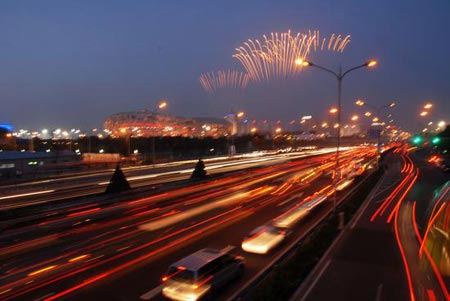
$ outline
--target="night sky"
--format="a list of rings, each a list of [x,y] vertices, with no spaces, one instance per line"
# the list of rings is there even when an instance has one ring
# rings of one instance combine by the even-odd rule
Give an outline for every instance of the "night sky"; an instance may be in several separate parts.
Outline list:
[[[358,97],[378,106],[395,100],[398,104],[393,113],[397,123],[404,128],[413,130],[426,121],[419,121],[420,106],[430,99],[435,105],[427,121],[450,120],[450,38],[450,1],[444,0],[318,1],[212,1],[76,0],[35,1],[1,0],[0,7],[0,122],[11,122],[17,128],[34,128],[75,127],[85,129],[101,125],[108,115],[119,112],[154,108],[160,99],[167,99],[169,103],[168,113],[184,116],[221,117],[231,110],[245,110],[250,118],[288,121],[309,114],[323,121],[327,110],[336,102],[336,80],[329,75],[313,68],[305,70],[297,77],[269,83],[250,83],[247,89],[240,93],[224,90],[212,95],[205,92],[199,83],[200,73],[230,68],[244,71],[242,65],[232,57],[235,49],[248,39],[258,39],[271,32],[319,30],[324,36],[333,33],[351,34],[351,42],[343,54],[326,51],[313,54],[309,59],[333,69],[352,67],[372,58],[379,59],[379,65],[373,70],[358,70],[348,76],[343,85],[344,115],[362,111],[353,104]]]

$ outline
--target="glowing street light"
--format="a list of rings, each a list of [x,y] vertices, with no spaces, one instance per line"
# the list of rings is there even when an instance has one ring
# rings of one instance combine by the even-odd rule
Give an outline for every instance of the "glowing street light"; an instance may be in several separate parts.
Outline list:
[[[156,142],[155,139],[155,135],[152,135],[152,162],[153,166],[155,165],[156,155],[155,146]],[[162,100],[158,105],[152,112],[152,114],[154,114],[159,110],[165,109],[168,105],[168,103],[166,100]],[[131,146],[132,145],[129,145],[129,149],[128,153],[130,157]],[[128,143],[131,144],[131,139],[129,140],[130,142]]]
[[[301,58],[297,58],[295,61],[295,63],[297,66],[301,66],[306,67],[311,65],[312,64],[308,61]]]
[[[378,124],[380,118],[376,116],[380,116],[383,109],[387,109],[392,108],[396,106],[396,102],[391,102],[388,104],[381,106],[377,107],[370,104],[361,100],[358,100],[354,103],[359,106],[365,106],[370,108],[374,110],[376,114],[374,118],[372,120],[373,123]],[[381,153],[381,131],[377,136],[377,152],[379,156]],[[368,111],[363,114],[367,117],[371,117],[372,113]],[[385,125],[384,121],[383,123],[382,121],[381,125]],[[390,113],[388,117],[392,116]]]
[[[336,110],[337,116],[337,123],[340,124],[341,122],[341,114],[342,108],[341,104],[342,90],[342,82],[346,75],[353,71],[363,68],[370,68],[374,67],[377,63],[377,61],[373,59],[344,71],[340,68],[337,72],[322,66],[316,64],[301,58],[300,58],[295,61],[296,64],[304,67],[311,66],[331,74],[335,77],[338,83],[337,100],[337,106]],[[338,174],[339,168],[339,153],[341,133],[340,129],[337,129],[336,158],[335,170],[335,174]],[[337,194],[336,187],[339,179],[335,177],[334,185],[335,187],[333,203],[334,212],[336,212]]]
[[[424,117],[428,115],[428,112],[426,111],[422,111],[420,114],[421,117]]]
[[[282,128],[278,127],[279,128],[276,128],[275,132],[278,134],[282,132]]]
[[[237,113],[237,117],[240,118],[244,117],[245,113],[242,111]]]
[[[357,115],[353,115],[351,118],[352,121],[357,121],[359,118],[359,116]]]
[[[358,100],[354,103],[359,106],[364,106],[365,102],[364,101],[359,99],[360,100]]]
[[[163,101],[158,105],[158,109],[163,109],[167,107],[167,101]]]
[[[432,108],[433,106],[433,104],[432,103],[429,103],[425,104],[423,108],[427,110]]]
[[[373,66],[377,65],[377,61],[375,60],[371,60],[366,63],[367,65],[367,67],[375,67]]]
[[[330,114],[334,114],[338,112],[338,109],[333,107],[333,109],[332,107],[329,111]]]

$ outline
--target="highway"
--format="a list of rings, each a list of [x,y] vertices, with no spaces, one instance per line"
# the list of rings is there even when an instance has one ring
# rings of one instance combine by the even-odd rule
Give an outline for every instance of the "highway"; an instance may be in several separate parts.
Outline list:
[[[236,252],[245,256],[247,263],[244,276],[226,289],[216,300],[224,300],[267,265],[284,247],[279,248],[266,256],[245,254],[239,249],[242,238],[256,227],[311,199],[315,194],[328,196],[322,205],[310,213],[299,223],[294,226],[293,236],[289,238],[292,242],[326,216],[331,209],[330,196],[333,192],[330,174],[334,167],[334,154],[325,154],[317,156],[290,160],[283,159],[277,164],[234,173],[199,184],[175,188],[136,199],[127,199],[117,203],[89,205],[88,209],[72,207],[39,220],[36,224],[17,225],[1,232],[0,256],[2,263],[0,298],[20,300],[90,300],[94,299],[121,300],[140,299],[159,300],[160,279],[169,264],[203,247],[221,248],[230,245],[236,246]],[[357,163],[367,163],[375,154],[374,149],[360,148],[342,152],[342,165],[348,170]]]
[[[330,250],[321,260],[309,277],[296,292],[290,301],[337,300],[418,300],[433,301],[450,299],[447,289],[439,270],[432,267],[437,265],[426,251],[421,256],[419,250],[427,225],[424,218],[435,190],[449,180],[450,176],[427,162],[428,156],[426,151],[406,147],[398,148],[387,158],[387,171],[369,196],[360,213],[341,235]]]
[[[76,198],[103,193],[114,171],[114,169],[96,172],[80,173],[48,179],[1,186],[0,199],[0,211],[63,200]],[[317,155],[334,152],[335,148],[324,148],[324,149],[280,154],[274,153],[256,153],[233,157],[223,157],[204,160],[208,174],[213,175],[284,162],[313,155]],[[132,188],[143,188],[164,183],[185,180],[189,178],[197,160],[190,160],[171,163],[123,168],[124,173]]]

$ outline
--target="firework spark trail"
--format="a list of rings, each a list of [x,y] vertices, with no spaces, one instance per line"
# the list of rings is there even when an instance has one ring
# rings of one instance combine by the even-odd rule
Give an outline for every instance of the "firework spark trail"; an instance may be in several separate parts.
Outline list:
[[[273,79],[284,78],[295,75],[302,70],[295,63],[296,58],[307,58],[311,51],[317,52],[326,50],[342,53],[351,40],[349,35],[344,37],[341,35],[332,34],[328,37],[321,38],[319,30],[310,31],[303,33],[292,34],[291,31],[280,33],[272,33],[268,36],[264,35],[262,41],[256,40],[248,40],[241,46],[235,49],[236,53],[232,56],[241,62],[252,81],[269,81]]]
[[[221,70],[215,73],[213,72],[208,72],[200,75],[200,82],[203,88],[208,92],[212,93],[217,90],[226,88],[237,89],[242,89],[246,87],[249,81],[249,77],[247,73],[231,70],[223,71]]]

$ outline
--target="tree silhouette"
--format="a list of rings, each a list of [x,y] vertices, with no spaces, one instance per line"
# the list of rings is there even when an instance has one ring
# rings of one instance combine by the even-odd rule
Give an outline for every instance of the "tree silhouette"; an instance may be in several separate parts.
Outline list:
[[[203,160],[199,159],[191,176],[191,179],[202,179],[206,178],[206,174],[205,167]]]
[[[125,191],[132,189],[131,188],[122,170],[121,169],[119,164],[118,164],[107,187],[105,192],[109,194],[110,193],[117,193]]]

